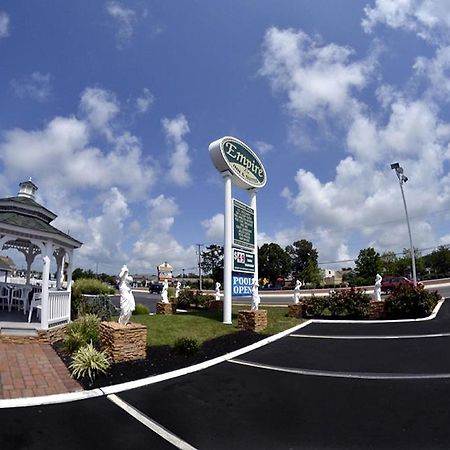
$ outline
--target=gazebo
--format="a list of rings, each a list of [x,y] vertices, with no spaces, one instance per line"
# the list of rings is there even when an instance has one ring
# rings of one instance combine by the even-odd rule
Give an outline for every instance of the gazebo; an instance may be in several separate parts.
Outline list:
[[[8,327],[8,314],[12,312],[13,300],[17,300],[13,295],[15,291],[20,292],[23,298],[19,297],[23,319],[20,323],[14,322],[14,328],[31,328],[28,323],[30,306],[37,306],[40,311],[40,323],[33,323],[33,329],[46,330],[70,322],[72,277],[73,267],[73,252],[83,244],[50,224],[58,216],[35,201],[35,193],[38,188],[31,180],[19,183],[20,189],[17,196],[0,199],[0,250],[15,249],[24,254],[27,267],[26,278],[15,282],[0,282],[0,287],[3,297],[8,292],[8,306],[7,311],[0,322],[0,332],[4,328],[12,328],[10,323]],[[42,260],[42,279],[39,285],[31,285],[31,267],[38,254]],[[56,263],[56,289],[50,289],[50,269],[53,257]],[[41,300],[30,303],[33,295]],[[2,304],[2,311],[5,311],[5,300]]]

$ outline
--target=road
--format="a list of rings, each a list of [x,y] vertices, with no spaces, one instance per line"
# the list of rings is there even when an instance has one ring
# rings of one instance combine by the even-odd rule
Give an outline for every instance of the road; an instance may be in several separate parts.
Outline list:
[[[264,305],[277,305],[279,306],[291,304],[293,300],[293,291],[268,291],[260,290],[261,304]],[[156,312],[156,303],[161,300],[160,294],[151,294],[143,290],[133,290],[136,303],[140,303],[143,304],[149,308],[150,312]],[[445,282],[447,283],[436,284],[436,286],[427,286],[427,289],[437,289],[443,298],[450,298],[450,282]],[[233,297],[233,304],[240,304],[250,305],[251,301],[251,297]],[[311,291],[313,290],[304,291],[304,295],[311,295],[312,291],[316,295],[325,295],[330,291],[322,289]],[[113,301],[118,307],[119,303],[119,297],[114,297]]]

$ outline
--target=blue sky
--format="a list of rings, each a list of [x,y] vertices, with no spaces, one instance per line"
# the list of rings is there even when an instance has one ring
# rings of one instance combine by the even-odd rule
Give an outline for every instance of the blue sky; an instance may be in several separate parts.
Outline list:
[[[389,163],[399,161],[410,179],[405,186],[415,245],[421,249],[449,243],[450,178],[448,174],[450,154],[450,6],[446,0],[401,0],[229,1],[133,1],[21,2],[5,0],[0,4],[0,196],[15,195],[19,182],[31,177],[38,186],[38,201],[59,215],[54,225],[85,243],[76,256],[76,265],[115,274],[125,262],[133,273],[154,273],[156,265],[167,260],[179,271],[196,267],[195,243],[223,243],[223,184],[208,156],[208,143],[228,134],[245,141],[260,157],[266,168],[269,183],[258,194],[259,243],[276,242],[283,246],[303,238],[311,240],[319,252],[320,262],[352,259],[364,247],[400,252],[409,245],[399,187]],[[235,197],[247,201],[246,193],[234,189]],[[334,267],[349,266],[339,262]]]

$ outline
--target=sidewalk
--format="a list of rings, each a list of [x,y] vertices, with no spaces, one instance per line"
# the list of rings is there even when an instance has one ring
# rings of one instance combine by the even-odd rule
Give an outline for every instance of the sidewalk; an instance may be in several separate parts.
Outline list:
[[[50,345],[46,344],[22,344],[0,343],[0,398],[3,399],[38,396],[71,392],[77,391],[81,391],[82,387],[71,377],[66,367]]]

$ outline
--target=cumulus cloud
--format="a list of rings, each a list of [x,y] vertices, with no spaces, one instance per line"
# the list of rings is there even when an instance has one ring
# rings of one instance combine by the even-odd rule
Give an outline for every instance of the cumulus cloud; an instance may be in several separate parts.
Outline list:
[[[166,135],[166,139],[171,147],[171,154],[169,158],[170,167],[169,172],[169,177],[172,182],[180,186],[185,186],[191,183],[191,177],[189,170],[191,163],[191,159],[189,155],[189,147],[187,143],[184,139],[185,135],[190,132],[188,122],[183,114],[179,114],[173,119],[163,118],[162,123]]]
[[[117,28],[117,47],[120,48],[124,47],[125,45],[129,43],[132,37],[136,20],[136,15],[135,11],[130,8],[126,7],[119,2],[115,1],[111,1],[106,4],[106,10],[109,15],[113,18],[116,24]]]
[[[195,266],[195,246],[191,246],[185,247],[176,240],[171,233],[171,229],[179,212],[179,209],[175,199],[164,195],[160,195],[151,199],[148,203],[148,227],[140,236],[133,246],[133,265],[146,268],[146,271],[156,272],[156,266],[167,260],[173,266],[176,273],[184,269],[189,269]]]
[[[353,53],[352,49],[331,43],[326,45],[317,37],[312,37],[301,30],[285,29],[284,30],[273,27],[266,32],[263,45],[263,63],[259,73],[270,80],[273,90],[283,96],[287,110],[293,115],[299,117],[309,117],[316,120],[323,119],[329,115],[334,118],[351,116],[353,112],[359,110],[359,105],[352,95],[353,91],[360,90],[366,86],[374,67],[374,61],[370,58],[352,62]]]
[[[259,154],[264,155],[273,151],[274,147],[273,145],[264,141],[257,141],[256,143],[255,141],[255,146],[254,148],[257,154]]]
[[[377,24],[384,24],[389,27],[396,29],[401,29],[414,32],[420,37],[426,40],[435,42],[449,39],[450,21],[450,11],[447,0],[376,0],[373,7],[367,5],[364,9],[365,17],[362,21],[362,27],[367,32],[372,32]]]
[[[142,94],[136,100],[136,108],[139,113],[144,113],[148,111],[152,105],[154,101],[154,97],[153,95],[148,88],[144,88]]]
[[[47,100],[51,93],[51,78],[50,74],[43,74],[39,72],[34,72],[30,75],[19,79],[13,79],[10,83],[13,90],[19,98],[30,98],[42,102]]]
[[[4,12],[0,11],[0,39],[9,36],[9,34],[10,20],[9,15]]]
[[[201,222],[201,224],[205,231],[206,238],[211,241],[218,242],[223,242],[224,234],[224,215],[220,213],[210,218],[205,220]]]

